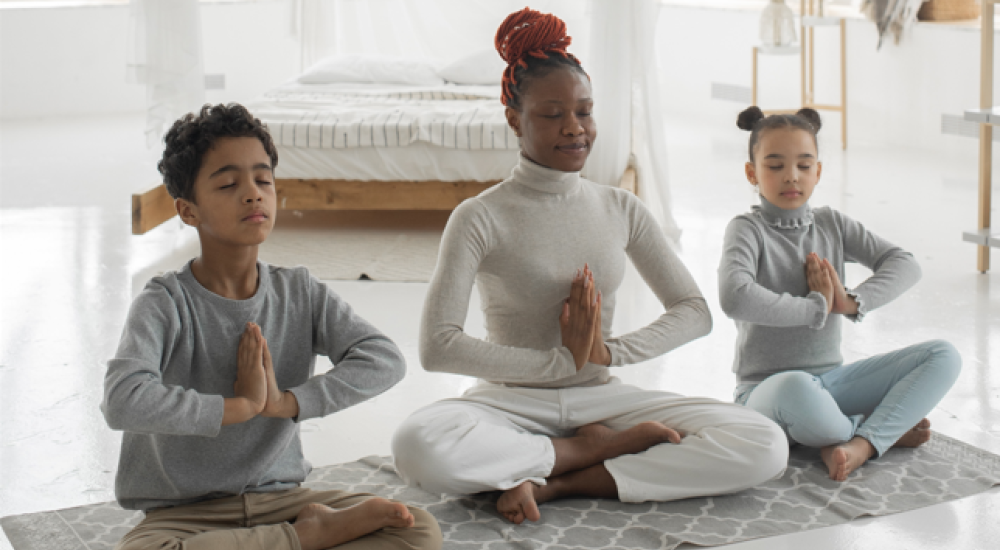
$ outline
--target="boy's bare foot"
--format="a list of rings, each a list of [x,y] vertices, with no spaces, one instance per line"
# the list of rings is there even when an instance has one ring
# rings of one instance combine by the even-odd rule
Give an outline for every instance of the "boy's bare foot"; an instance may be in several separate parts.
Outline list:
[[[875,452],[874,447],[866,439],[856,436],[848,442],[843,444],[826,446],[821,449],[821,456],[829,471],[829,478],[836,481],[845,481],[850,474],[865,463]]]
[[[930,428],[931,424],[927,418],[924,418],[902,436],[892,447],[903,447],[916,448],[930,440],[931,434]]]
[[[681,435],[676,431],[658,422],[648,421],[619,432],[601,424],[597,423],[585,425],[577,430],[576,436],[586,438],[594,448],[602,449],[603,460],[629,454],[639,453],[659,444],[669,442],[680,443]]]
[[[345,509],[334,509],[318,503],[307,504],[299,513],[293,526],[297,532],[302,550],[322,550],[354,540],[385,527],[408,528],[413,526],[415,520],[404,503],[390,501],[382,498],[374,497]]]
[[[539,487],[530,481],[525,481],[519,485],[504,492],[500,497],[497,503],[497,510],[512,523],[519,524],[526,520],[533,521],[538,521],[540,517],[535,491]]]

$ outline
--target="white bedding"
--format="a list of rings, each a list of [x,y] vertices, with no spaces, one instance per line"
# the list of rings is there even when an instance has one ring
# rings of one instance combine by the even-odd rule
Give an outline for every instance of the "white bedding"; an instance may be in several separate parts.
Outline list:
[[[400,181],[493,181],[506,178],[516,162],[519,140],[507,124],[498,86],[449,85],[426,87],[407,85],[344,83],[332,84],[304,84],[292,82],[273,89],[247,107],[267,125],[279,151],[278,177],[289,178]]]

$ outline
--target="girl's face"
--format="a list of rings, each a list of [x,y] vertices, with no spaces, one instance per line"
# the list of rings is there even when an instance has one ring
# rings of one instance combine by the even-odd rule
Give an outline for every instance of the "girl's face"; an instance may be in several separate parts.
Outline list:
[[[521,111],[507,107],[506,114],[509,125],[521,138],[522,154],[539,165],[566,172],[581,171],[589,154],[597,134],[596,125],[591,115],[593,104],[591,86],[588,78],[576,70],[560,68],[530,82],[521,97]]]
[[[747,180],[758,188],[760,194],[770,203],[783,209],[790,210],[798,208],[807,202],[820,179],[822,165],[817,158],[817,148],[813,136],[807,131],[795,127],[766,130],[761,134],[754,155],[755,161],[746,163]]]

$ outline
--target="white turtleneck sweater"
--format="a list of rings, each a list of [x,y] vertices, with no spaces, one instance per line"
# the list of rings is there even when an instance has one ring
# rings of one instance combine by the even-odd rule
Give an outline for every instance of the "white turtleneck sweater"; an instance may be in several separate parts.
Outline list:
[[[611,377],[607,366],[588,363],[578,372],[570,350],[562,345],[558,319],[576,271],[588,263],[603,296],[602,327],[614,366],[636,363],[658,356],[711,331],[711,317],[706,303],[689,272],[668,245],[662,231],[644,205],[630,192],[585,180],[576,173],[559,172],[536,164],[522,157],[509,178],[457,207],[444,230],[438,262],[423,310],[420,339],[420,358],[426,370],[464,374],[507,385],[554,388],[603,384]],[[610,339],[616,292],[624,276],[626,254],[667,310],[647,327]],[[473,283],[478,285],[488,336],[485,342],[463,332]]]
[[[827,316],[828,305],[824,296],[809,289],[804,268],[807,255],[813,251],[831,262],[841,281],[845,282],[844,262],[857,262],[872,270],[874,274],[849,293],[859,302],[859,315],[850,317],[857,322],[867,313],[895,299],[919,280],[922,271],[911,254],[870,232],[860,223],[829,207],[811,208],[808,203],[795,210],[784,210],[761,198],[761,205],[753,207],[752,212],[735,217],[727,227],[718,275],[720,300],[723,311],[736,322],[738,332],[733,370],[741,384],[755,384],[776,373],[787,370],[804,370],[817,376],[842,364],[840,315]]]

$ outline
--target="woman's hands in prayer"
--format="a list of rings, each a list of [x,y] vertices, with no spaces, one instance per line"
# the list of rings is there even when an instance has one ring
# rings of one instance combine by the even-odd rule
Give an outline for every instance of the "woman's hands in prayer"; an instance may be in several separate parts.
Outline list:
[[[578,371],[588,362],[609,365],[611,359],[610,352],[604,342],[601,327],[601,312],[602,298],[601,293],[596,290],[593,275],[587,264],[582,271],[578,271],[572,282],[570,296],[564,301],[562,313],[559,319],[563,345],[571,351]]]

